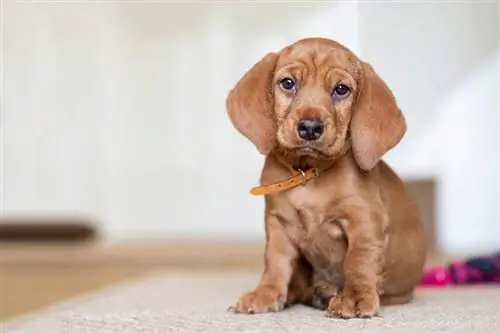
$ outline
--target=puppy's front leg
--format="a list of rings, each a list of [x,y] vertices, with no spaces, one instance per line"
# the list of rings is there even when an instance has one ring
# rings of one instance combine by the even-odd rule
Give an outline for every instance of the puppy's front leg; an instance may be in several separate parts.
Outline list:
[[[328,308],[328,312],[332,317],[347,318],[358,317],[369,318],[377,315],[380,307],[380,303],[378,291],[384,259],[384,254],[386,245],[384,231],[386,225],[383,214],[379,214],[372,211],[361,211],[351,214],[346,230],[348,240],[348,248],[343,266],[345,287],[331,300]]]
[[[298,251],[286,234],[281,223],[275,215],[266,214],[266,238],[265,261],[265,267],[259,284],[254,290],[243,295],[232,309],[238,313],[254,313],[275,312],[283,309],[287,298],[288,286],[292,275],[294,262],[298,257]]]

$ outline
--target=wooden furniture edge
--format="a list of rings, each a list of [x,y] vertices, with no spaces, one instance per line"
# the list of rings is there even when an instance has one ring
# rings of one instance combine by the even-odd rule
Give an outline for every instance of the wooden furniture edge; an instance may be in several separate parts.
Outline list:
[[[157,266],[179,268],[222,268],[226,267],[245,268],[255,268],[263,266],[264,242],[240,242],[236,243],[224,242],[128,242],[118,243],[92,242],[80,244],[38,244],[16,243],[0,243],[0,266],[11,265],[64,265],[70,267],[76,265],[115,265]],[[428,264],[432,265],[445,263],[456,256],[440,254],[433,254],[429,256]]]
[[[255,267],[261,265],[264,248],[264,244],[259,242],[237,243],[207,242],[131,242],[115,243],[93,242],[81,244],[26,244],[20,243],[0,244],[0,265],[69,265],[128,265],[151,266],[194,267],[222,267],[226,266],[245,267]]]

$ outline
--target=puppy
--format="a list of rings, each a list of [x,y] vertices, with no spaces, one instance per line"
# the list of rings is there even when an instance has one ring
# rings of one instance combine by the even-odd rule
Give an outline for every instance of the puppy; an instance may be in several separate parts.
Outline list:
[[[259,185],[251,190],[254,195],[264,195],[266,243],[263,274],[255,289],[243,295],[232,308],[236,313],[259,313],[282,310],[285,306],[300,303],[326,308],[330,316],[344,318],[360,317],[367,318],[378,315],[381,305],[407,303],[413,299],[413,291],[421,276],[426,256],[426,247],[423,227],[417,206],[399,177],[381,158],[399,143],[406,131],[405,119],[391,91],[370,65],[362,61],[347,48],[332,40],[320,38],[306,38],[265,56],[246,73],[229,93],[227,100],[227,113],[235,128],[266,157]]]

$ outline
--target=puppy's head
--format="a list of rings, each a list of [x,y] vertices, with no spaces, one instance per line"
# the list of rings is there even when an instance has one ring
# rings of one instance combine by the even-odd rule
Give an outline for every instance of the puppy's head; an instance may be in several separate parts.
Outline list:
[[[406,131],[406,123],[391,91],[370,65],[358,59],[350,50],[331,40],[316,38],[309,38],[300,40],[276,53],[269,53],[249,70],[230,92],[227,101],[227,112],[236,129],[246,137],[256,146],[260,153],[266,155],[273,151],[284,156],[296,158],[304,157],[314,160],[334,160],[342,152],[351,147],[357,163],[362,169],[369,170],[373,168],[386,152],[393,148],[401,139]]]

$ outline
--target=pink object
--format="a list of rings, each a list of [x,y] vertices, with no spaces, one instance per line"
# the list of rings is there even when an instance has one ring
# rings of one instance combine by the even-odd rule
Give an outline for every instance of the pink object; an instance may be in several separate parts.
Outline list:
[[[466,285],[489,284],[500,284],[500,251],[491,255],[485,255],[453,261],[446,265],[441,267],[437,266],[427,268],[424,272],[421,280],[419,286],[424,287],[444,287],[452,285]]]
[[[425,271],[421,281],[419,285],[423,286],[444,287],[452,284],[452,278],[450,273],[448,269],[444,267],[430,267]]]

